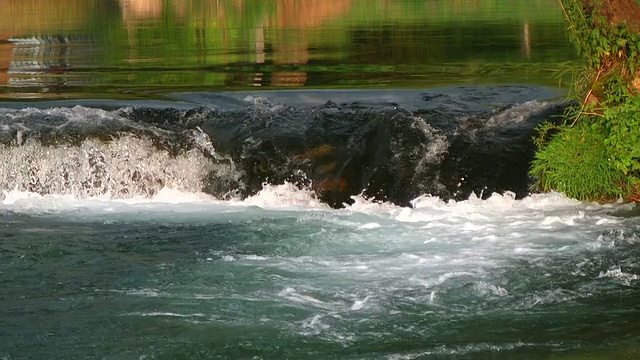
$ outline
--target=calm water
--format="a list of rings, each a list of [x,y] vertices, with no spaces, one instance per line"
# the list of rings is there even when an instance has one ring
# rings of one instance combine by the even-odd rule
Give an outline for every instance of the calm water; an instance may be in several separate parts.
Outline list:
[[[640,357],[640,209],[632,204],[587,205],[555,193],[516,198],[511,192],[446,202],[422,193],[407,207],[365,199],[357,190],[342,209],[329,208],[311,189],[341,191],[352,186],[338,180],[312,184],[298,165],[318,177],[355,169],[367,180],[389,167],[388,177],[399,181],[378,185],[402,193],[405,179],[427,178],[436,189],[447,179],[457,190],[474,181],[474,174],[439,180],[442,163],[465,145],[476,146],[504,128],[518,131],[529,117],[561,94],[577,57],[566,39],[562,15],[556,0],[261,0],[38,0],[4,0],[0,4],[0,104],[0,359],[636,359]],[[250,173],[271,175],[258,193],[234,193]],[[282,179],[302,180],[302,189]],[[489,151],[487,162],[498,162]]]
[[[575,61],[574,52],[567,40],[561,11],[556,0],[461,0],[439,1],[409,0],[167,0],[41,0],[37,1],[7,0],[0,7],[0,18],[12,20],[0,22],[0,96],[5,98],[46,97],[156,97],[168,91],[264,88],[360,88],[365,87],[414,88],[463,83],[534,83],[556,86],[567,65]]]

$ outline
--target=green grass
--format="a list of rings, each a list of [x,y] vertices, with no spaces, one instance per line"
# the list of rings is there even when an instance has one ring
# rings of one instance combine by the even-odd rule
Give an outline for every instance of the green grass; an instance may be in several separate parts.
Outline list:
[[[610,157],[604,144],[605,137],[602,130],[586,122],[580,122],[573,126],[563,126],[541,150],[537,152],[529,174],[538,179],[537,189],[544,191],[558,191],[578,200],[611,200],[625,195],[624,183],[625,175],[614,167],[609,159]]]

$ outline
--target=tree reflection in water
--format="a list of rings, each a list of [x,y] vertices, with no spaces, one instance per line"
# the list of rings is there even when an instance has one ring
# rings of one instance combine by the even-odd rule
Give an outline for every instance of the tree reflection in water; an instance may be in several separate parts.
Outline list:
[[[566,39],[562,15],[555,0],[478,0],[468,1],[362,0],[41,0],[32,1],[7,0],[0,7],[0,17],[12,20],[0,23],[0,98],[19,92],[43,93],[65,93],[89,91],[136,94],[184,89],[209,89],[262,87],[354,87],[369,86],[422,87],[446,83],[524,81],[557,83],[552,74],[557,65],[573,58],[573,51]],[[547,72],[541,78],[539,71]]]

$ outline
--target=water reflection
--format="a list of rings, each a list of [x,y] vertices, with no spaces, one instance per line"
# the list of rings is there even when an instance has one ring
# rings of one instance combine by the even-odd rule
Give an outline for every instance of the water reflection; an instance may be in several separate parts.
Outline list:
[[[8,67],[6,73],[6,84],[14,87],[27,88],[38,88],[42,92],[49,92],[52,87],[69,87],[87,85],[91,82],[87,76],[75,75],[70,71],[76,66],[86,66],[91,63],[93,43],[86,38],[80,36],[66,35],[48,36],[34,36],[27,38],[10,38],[6,47]]]
[[[178,90],[265,87],[359,87],[364,86],[421,87],[446,83],[473,82],[556,82],[551,77],[554,67],[572,58],[572,51],[565,37],[563,20],[555,0],[467,0],[445,1],[385,0],[142,0],[39,0],[29,1],[7,0],[0,7],[0,16],[16,20],[0,24],[0,96],[8,97],[65,95],[122,96],[153,96],[158,92]]]
[[[0,18],[11,20],[0,23],[0,87],[15,87],[23,89],[30,86],[38,87],[38,92],[45,92],[49,90],[48,86],[56,83],[70,85],[74,83],[59,75],[64,75],[69,65],[71,54],[67,45],[67,39],[61,34],[69,34],[73,31],[87,26],[92,8],[90,2],[82,0],[57,1],[53,0],[37,1],[6,0],[1,3],[0,10]],[[83,60],[79,63],[86,63],[87,56],[82,55]]]
[[[0,43],[0,86],[8,85],[9,79],[9,70],[11,65],[12,59],[12,49],[13,47],[11,43],[5,42],[7,43]]]
[[[524,26],[523,24],[522,41],[521,46],[523,55],[528,59],[531,57],[531,44],[529,28],[529,22],[525,20]]]
[[[151,19],[158,20],[161,18],[163,9],[163,0],[121,0],[119,1],[122,13],[122,17],[128,28],[133,24],[135,25],[136,21]]]
[[[295,1],[291,0],[277,0],[278,9],[275,20],[275,26],[280,29],[297,29],[298,31],[293,35],[286,32],[280,32],[273,42],[273,64],[307,64],[310,58],[309,47],[310,29],[322,26],[326,22],[345,15],[351,8],[353,1],[349,0],[324,1],[306,0]],[[306,72],[300,71],[276,71],[272,73],[271,86],[304,86],[308,77]]]

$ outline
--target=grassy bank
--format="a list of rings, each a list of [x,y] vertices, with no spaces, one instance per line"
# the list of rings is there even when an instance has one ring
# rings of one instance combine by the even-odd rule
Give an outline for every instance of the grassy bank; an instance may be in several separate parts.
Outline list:
[[[603,201],[621,199],[640,202],[640,25],[619,20],[607,9],[600,3],[590,10],[580,0],[562,0],[571,39],[585,61],[585,65],[578,72],[573,85],[572,97],[580,103],[565,113],[564,122],[558,126],[547,124],[540,128],[540,137],[537,141],[539,147],[530,174],[538,179],[537,188],[544,191],[557,190],[577,199]]]

